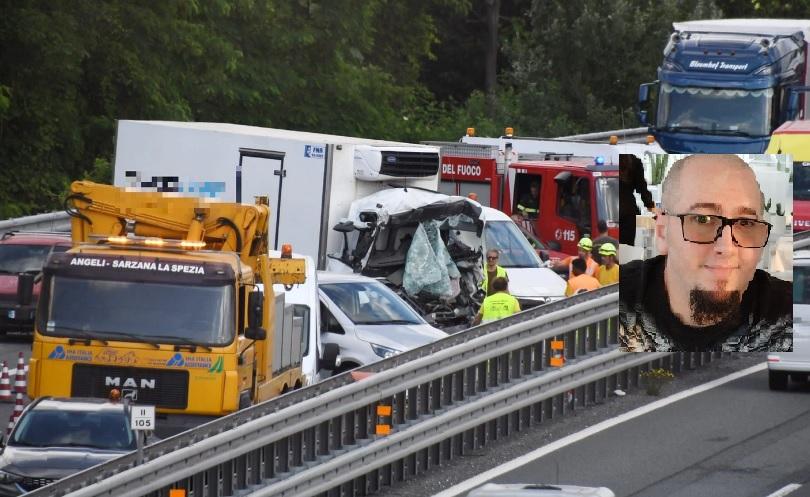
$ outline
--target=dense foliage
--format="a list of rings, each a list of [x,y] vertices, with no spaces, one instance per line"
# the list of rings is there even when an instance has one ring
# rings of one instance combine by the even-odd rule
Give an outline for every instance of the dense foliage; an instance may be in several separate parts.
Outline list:
[[[216,121],[408,141],[457,139],[467,126],[475,126],[484,134],[499,134],[504,125],[515,126],[522,135],[551,136],[637,125],[632,110],[638,84],[652,79],[673,20],[724,16],[809,17],[808,1],[720,0],[165,0],[158,2],[143,0],[0,0],[0,201],[0,219],[56,209],[69,181],[84,177],[110,181],[116,119]]]

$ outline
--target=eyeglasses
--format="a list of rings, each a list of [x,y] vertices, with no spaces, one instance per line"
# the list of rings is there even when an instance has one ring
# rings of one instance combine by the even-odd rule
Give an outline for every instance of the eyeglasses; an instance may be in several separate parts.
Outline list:
[[[489,260],[497,260],[498,258],[498,256],[487,256],[486,259]]]
[[[660,214],[681,218],[683,239],[692,243],[705,244],[711,244],[721,237],[725,226],[730,226],[732,240],[735,245],[742,248],[760,248],[766,246],[772,225],[766,222],[748,218],[728,218],[723,216],[715,215],[689,213],[674,215],[664,212]]]

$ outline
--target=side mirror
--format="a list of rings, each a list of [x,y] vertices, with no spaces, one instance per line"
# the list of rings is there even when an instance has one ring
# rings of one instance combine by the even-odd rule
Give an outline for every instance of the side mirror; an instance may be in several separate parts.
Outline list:
[[[339,345],[332,343],[323,344],[323,353],[321,359],[321,368],[328,369],[333,371],[339,368],[341,364],[341,358],[339,354],[340,350]]]
[[[22,273],[18,275],[17,300],[20,305],[30,305],[32,301],[35,275],[28,273]]]
[[[264,298],[262,291],[255,291],[248,294],[248,328],[256,328],[261,327],[263,314]]]
[[[261,328],[263,315],[264,299],[263,291],[255,291],[248,294],[248,325],[245,331],[245,337],[254,340],[262,340],[266,338],[266,330]]]
[[[258,328],[247,328],[245,331],[245,337],[249,339],[256,340],[262,340],[266,339],[266,330],[262,328],[256,327]]]
[[[353,222],[347,220],[340,222],[333,227],[334,230],[343,233],[349,233],[355,230],[355,226],[354,226]]]
[[[645,126],[649,125],[648,116],[648,112],[645,110],[640,110],[642,111],[638,111],[637,115],[639,123]]]
[[[639,85],[638,96],[638,103],[640,106],[647,103],[649,99],[649,83]]]

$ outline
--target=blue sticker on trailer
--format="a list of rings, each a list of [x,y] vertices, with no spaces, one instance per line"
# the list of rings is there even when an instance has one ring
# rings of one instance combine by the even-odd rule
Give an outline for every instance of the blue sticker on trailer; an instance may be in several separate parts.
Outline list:
[[[304,154],[304,158],[315,158],[320,159],[324,158],[325,152],[325,147],[323,146],[309,145],[305,145]]]

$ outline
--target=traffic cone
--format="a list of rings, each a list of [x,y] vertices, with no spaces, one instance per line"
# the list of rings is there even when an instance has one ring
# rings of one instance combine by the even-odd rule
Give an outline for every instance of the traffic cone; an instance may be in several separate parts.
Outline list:
[[[9,418],[9,422],[7,426],[6,437],[7,438],[8,438],[15,424],[15,419],[13,413],[12,413]]]
[[[24,409],[23,394],[21,393],[16,393],[16,399],[14,409],[12,415],[15,422],[19,417],[22,413]]]
[[[9,379],[8,368],[5,361],[3,361],[2,370],[2,375],[0,375],[0,401],[9,401],[12,399],[10,387],[10,381]]]
[[[27,383],[26,385],[25,364],[23,352],[19,352],[14,385],[14,393],[26,393]]]

